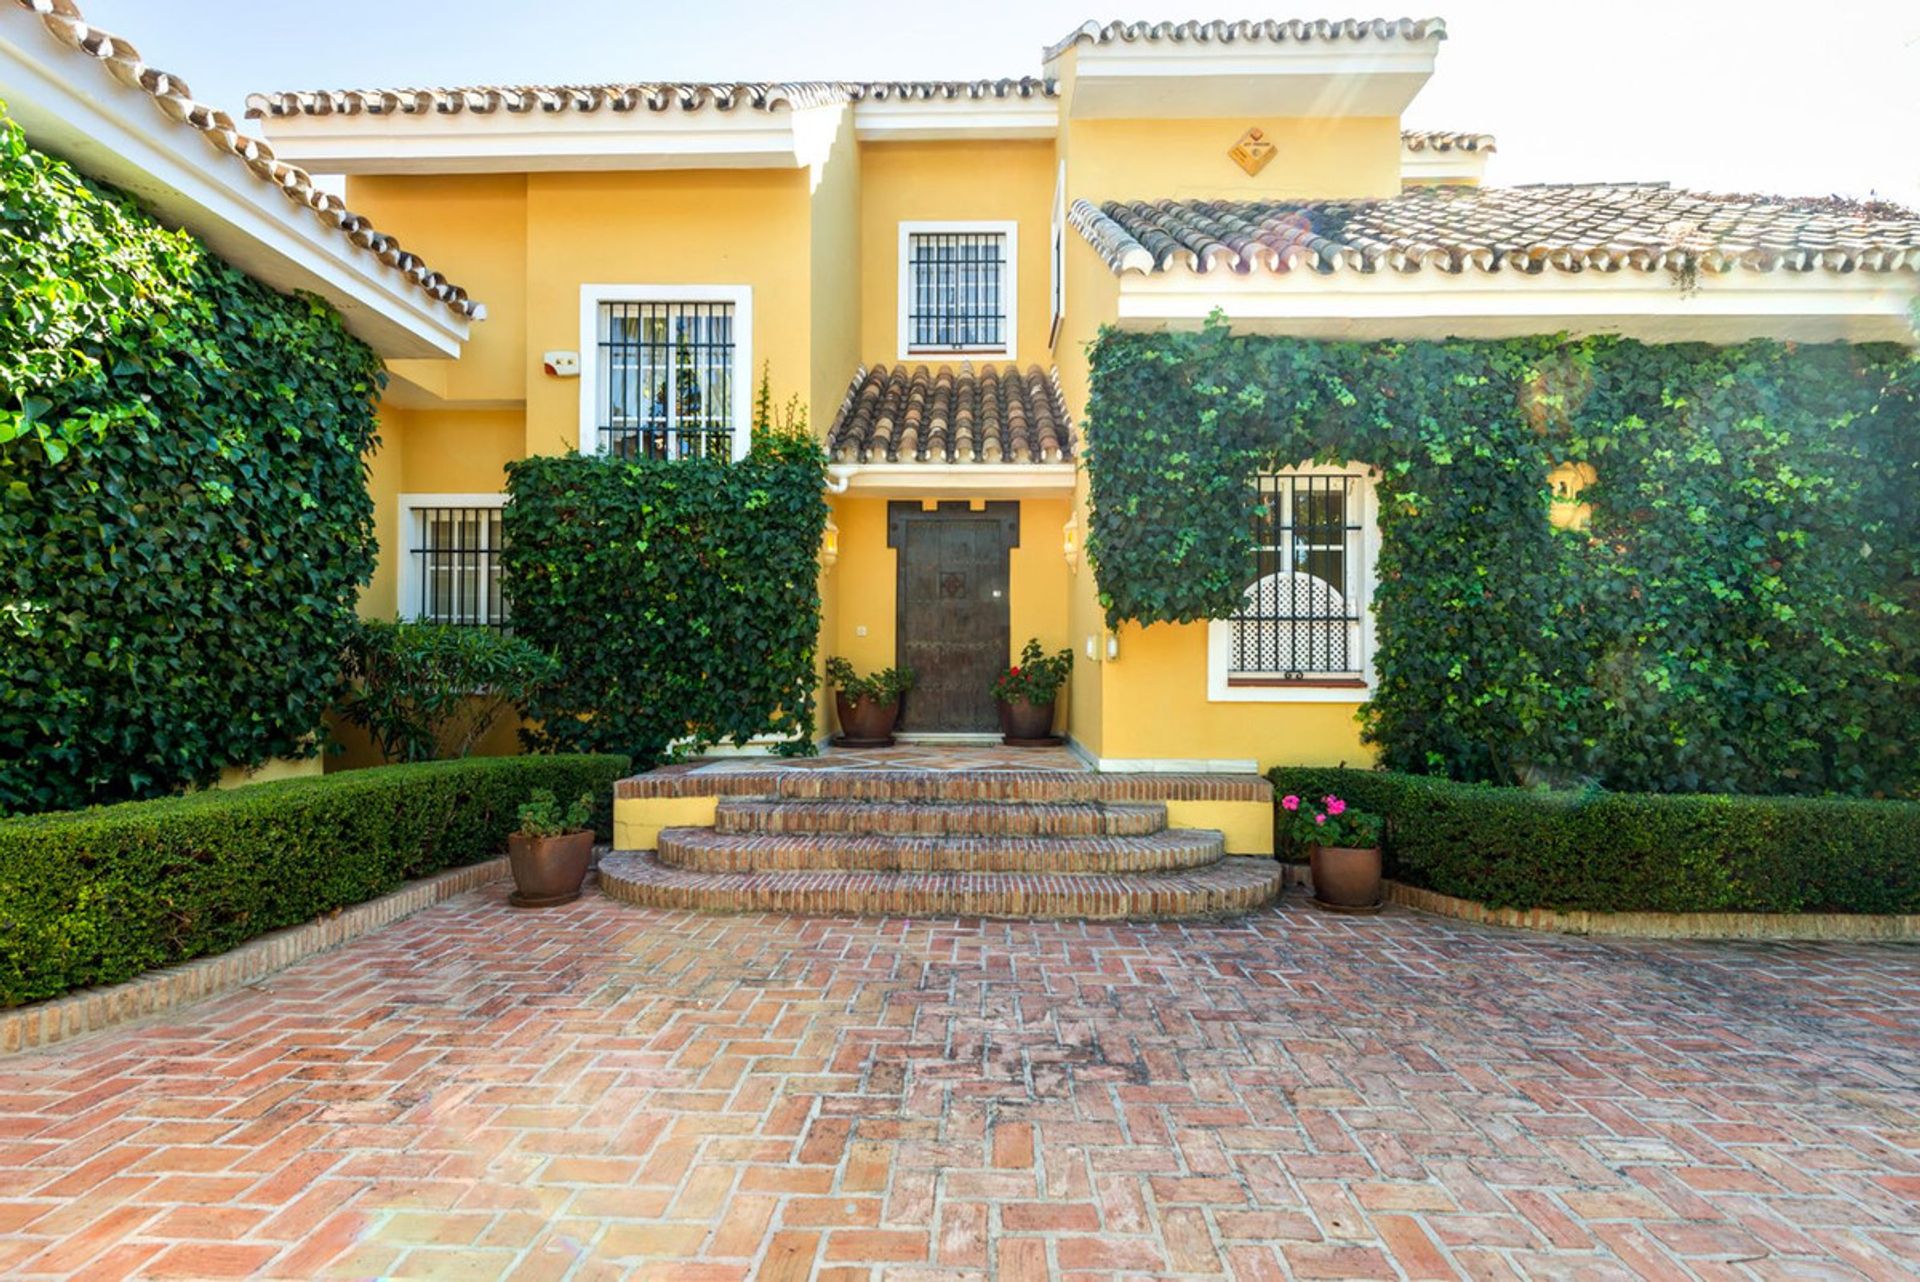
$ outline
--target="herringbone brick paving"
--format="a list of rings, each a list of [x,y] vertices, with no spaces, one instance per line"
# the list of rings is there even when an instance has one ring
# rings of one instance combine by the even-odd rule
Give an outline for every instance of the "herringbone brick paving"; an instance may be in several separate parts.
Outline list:
[[[577,1278],[1480,1277],[1910,1278],[1920,1274],[1920,951],[1911,947],[1597,942],[1492,930],[1392,911],[1370,920],[1319,915],[1298,898],[1235,922],[1173,924],[715,917],[639,909],[594,895],[555,911],[515,912],[498,885],[445,903],[257,986],[156,1022],[0,1063],[0,1275]]]

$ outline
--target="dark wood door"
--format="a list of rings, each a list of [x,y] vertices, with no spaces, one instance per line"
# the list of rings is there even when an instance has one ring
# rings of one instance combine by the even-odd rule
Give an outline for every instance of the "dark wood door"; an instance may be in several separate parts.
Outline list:
[[[999,714],[989,690],[1009,659],[1009,550],[1018,544],[1018,502],[993,502],[974,512],[966,502],[942,502],[936,511],[925,511],[919,502],[897,501],[889,504],[889,545],[898,552],[897,663],[913,669],[917,682],[905,701],[901,729],[920,732],[997,732]]]

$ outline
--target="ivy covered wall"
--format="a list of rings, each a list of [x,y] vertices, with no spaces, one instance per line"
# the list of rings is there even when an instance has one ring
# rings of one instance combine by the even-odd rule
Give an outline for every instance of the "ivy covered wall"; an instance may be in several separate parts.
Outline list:
[[[1110,622],[1188,622],[1231,615],[1252,572],[1250,477],[1315,458],[1365,462],[1380,469],[1377,693],[1360,715],[1387,766],[1424,773],[1509,782],[1529,772],[1592,778],[1614,788],[1659,791],[1912,793],[1920,783],[1920,367],[1904,347],[1651,345],[1611,338],[1359,343],[1232,335],[1218,322],[1195,334],[1104,333],[1093,350],[1088,439],[1091,514],[1087,546]],[[1548,471],[1566,461],[1595,467],[1590,528],[1562,531],[1549,524]]]
[[[0,814],[154,796],[213,781],[222,767],[311,754],[323,713],[335,692],[336,657],[354,622],[354,600],[373,567],[372,512],[361,461],[374,440],[379,361],[321,302],[277,293],[217,259],[190,236],[163,228],[128,198],[87,181],[67,164],[29,148],[15,123],[0,116]]]

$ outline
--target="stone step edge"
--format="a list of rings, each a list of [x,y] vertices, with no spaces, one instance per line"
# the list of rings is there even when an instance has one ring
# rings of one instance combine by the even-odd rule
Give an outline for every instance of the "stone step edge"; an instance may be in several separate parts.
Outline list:
[[[599,883],[602,893],[621,901],[654,908],[720,912],[771,912],[825,915],[948,916],[978,917],[1132,919],[1209,917],[1246,913],[1269,905],[1283,890],[1284,868],[1269,857],[1228,857],[1197,871],[1151,874],[855,873],[837,872],[703,873],[664,867],[650,852],[610,854],[600,865]]]
[[[662,866],[702,872],[834,871],[857,872],[957,872],[1051,874],[1151,873],[1203,868],[1224,857],[1224,839],[1216,829],[1173,829],[1145,835],[1028,836],[991,834],[793,833],[736,833],[701,827],[676,827],[661,830],[656,855]]]
[[[685,797],[758,797],[772,799],[851,799],[976,801],[1089,802],[1244,801],[1271,802],[1272,782],[1257,774],[1165,773],[1109,773],[1033,770],[930,770],[763,768],[719,770],[681,765],[664,767],[616,782],[615,800]]]
[[[1166,830],[1167,810],[1164,802],[905,801],[852,799],[729,797],[719,800],[714,827],[720,832],[765,835],[838,834],[1077,837],[1082,836],[1148,836]]]

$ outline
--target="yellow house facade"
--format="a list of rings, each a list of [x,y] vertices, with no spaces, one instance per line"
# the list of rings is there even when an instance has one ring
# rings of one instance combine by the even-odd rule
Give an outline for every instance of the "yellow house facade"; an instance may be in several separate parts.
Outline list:
[[[1491,137],[1403,129],[1402,118],[1438,65],[1444,24],[1441,22],[1088,24],[1044,52],[1036,74],[1001,81],[672,84],[272,93],[248,100],[280,157],[344,179],[347,204],[423,251],[487,307],[459,355],[394,358],[372,473],[382,557],[364,613],[491,625],[511,607],[496,567],[506,464],[563,449],[666,456],[745,452],[752,395],[764,371],[776,406],[796,398],[828,449],[831,523],[822,553],[822,651],[867,670],[906,663],[919,675],[901,730],[957,739],[998,731],[986,686],[1030,637],[1077,658],[1058,730],[1099,770],[1234,770],[1371,760],[1355,717],[1371,686],[1372,489],[1366,464],[1295,468],[1266,479],[1261,571],[1234,620],[1109,630],[1086,556],[1088,345],[1103,327],[1197,326],[1218,310],[1243,330],[1354,337],[1492,336],[1559,331],[1730,341],[1751,337],[1909,341],[1914,273],[1875,255],[1871,230],[1649,185],[1497,189],[1483,184]],[[1720,255],[1683,281],[1663,254]]]

